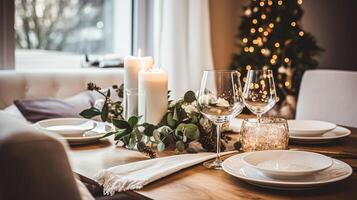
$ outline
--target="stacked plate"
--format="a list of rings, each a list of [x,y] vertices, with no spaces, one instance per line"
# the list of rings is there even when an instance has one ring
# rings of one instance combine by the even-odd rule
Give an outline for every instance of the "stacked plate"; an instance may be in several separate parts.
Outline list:
[[[312,120],[288,120],[289,132],[289,137],[292,142],[299,143],[316,144],[321,143],[325,143],[333,141],[337,139],[345,137],[349,135],[351,131],[345,128],[340,126],[336,126],[335,124],[327,122]]]
[[[288,120],[289,134],[290,141],[297,143],[314,144],[327,143],[347,136],[352,132],[345,128],[340,126],[336,126],[335,124],[327,122],[314,120]],[[241,119],[233,119],[230,123],[230,129],[235,132],[240,132],[241,127],[243,120]]]
[[[268,151],[263,151],[244,153],[233,156],[225,160],[222,165],[224,171],[231,175],[254,185],[269,188],[276,189],[295,190],[310,189],[345,179],[351,175],[353,170],[349,165],[343,162],[320,154],[301,151],[279,150],[270,150]]]
[[[52,119],[40,121],[35,124],[34,123],[34,127],[49,133],[55,133],[60,135],[60,139],[67,140],[71,144],[83,144],[95,142],[102,138],[106,133],[112,131],[112,126],[106,123],[101,122],[97,122],[93,120],[78,118],[55,118],[57,119]]]

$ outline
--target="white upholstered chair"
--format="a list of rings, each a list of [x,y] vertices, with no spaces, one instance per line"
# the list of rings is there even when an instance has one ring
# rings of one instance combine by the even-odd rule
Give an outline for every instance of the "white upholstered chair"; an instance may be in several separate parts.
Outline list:
[[[357,127],[357,72],[350,71],[330,70],[307,70],[303,76],[297,104],[296,119],[309,119],[329,121],[341,125],[353,127]]]

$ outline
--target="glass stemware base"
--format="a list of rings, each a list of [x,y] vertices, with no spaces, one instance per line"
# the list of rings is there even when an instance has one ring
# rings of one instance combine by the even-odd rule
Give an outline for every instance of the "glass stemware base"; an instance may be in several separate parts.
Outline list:
[[[224,162],[220,159],[216,158],[215,160],[211,161],[207,161],[203,163],[203,166],[210,169],[214,169],[221,170],[222,168],[222,162]]]

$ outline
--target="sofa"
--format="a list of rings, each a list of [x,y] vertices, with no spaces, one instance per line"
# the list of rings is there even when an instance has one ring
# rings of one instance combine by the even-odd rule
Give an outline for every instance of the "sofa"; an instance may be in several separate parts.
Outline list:
[[[84,184],[79,181],[80,177],[73,175],[69,161],[66,152],[68,145],[58,140],[54,137],[38,130],[32,127],[25,121],[21,119],[17,119],[8,108],[13,106],[14,99],[29,99],[49,97],[64,98],[75,95],[85,90],[88,82],[94,82],[104,88],[109,87],[114,84],[121,84],[123,81],[123,69],[80,69],[82,70],[64,71],[12,71],[8,70],[0,71],[0,110],[0,114],[0,199],[51,199],[55,200],[66,199],[92,199],[94,198],[88,191]],[[113,197],[107,197],[97,196],[96,199],[131,199],[124,193],[122,194],[117,194]]]

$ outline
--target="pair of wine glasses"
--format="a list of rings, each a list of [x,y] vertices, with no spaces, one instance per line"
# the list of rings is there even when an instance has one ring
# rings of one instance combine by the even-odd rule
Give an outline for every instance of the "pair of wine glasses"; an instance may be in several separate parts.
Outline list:
[[[276,104],[276,92],[272,70],[249,70],[247,74],[243,93],[240,81],[240,72],[233,70],[206,70],[203,75],[199,92],[198,93],[198,108],[201,113],[216,125],[217,137],[217,155],[215,161],[208,161],[204,163],[204,166],[208,168],[221,169],[222,161],[220,157],[221,130],[222,124],[228,122],[240,114],[245,106],[252,112],[258,116],[259,123],[263,114],[270,110]]]

